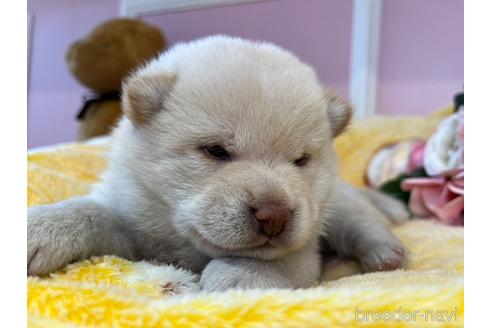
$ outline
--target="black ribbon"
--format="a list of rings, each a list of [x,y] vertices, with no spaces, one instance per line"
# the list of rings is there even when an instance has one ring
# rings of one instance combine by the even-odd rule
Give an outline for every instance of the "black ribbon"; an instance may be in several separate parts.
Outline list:
[[[120,91],[109,91],[111,92],[101,93],[96,93],[88,94],[83,96],[83,105],[80,110],[76,116],[77,120],[82,120],[87,113],[88,108],[93,104],[99,102],[111,100],[120,100],[121,96]]]

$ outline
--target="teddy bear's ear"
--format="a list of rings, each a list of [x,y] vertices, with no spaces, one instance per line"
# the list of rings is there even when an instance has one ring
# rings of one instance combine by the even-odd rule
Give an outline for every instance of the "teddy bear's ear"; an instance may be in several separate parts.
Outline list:
[[[328,116],[332,132],[332,137],[334,138],[342,133],[350,122],[352,115],[352,106],[332,90],[327,88],[324,95],[326,100],[328,104]]]
[[[136,125],[140,125],[147,122],[152,118],[154,114],[161,110],[165,107],[165,101],[168,97],[177,79],[176,75],[169,73],[154,73],[152,74],[138,74],[131,76],[124,82],[123,86],[122,105],[124,114]]]

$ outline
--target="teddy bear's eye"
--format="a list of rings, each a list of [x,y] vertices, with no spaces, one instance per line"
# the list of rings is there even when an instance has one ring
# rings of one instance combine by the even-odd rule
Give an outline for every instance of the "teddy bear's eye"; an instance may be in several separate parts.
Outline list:
[[[106,42],[102,44],[102,47],[106,49],[112,48],[110,47],[112,46],[110,42]]]
[[[309,161],[310,160],[310,156],[308,154],[304,154],[299,158],[293,161],[294,165],[295,165],[299,167],[305,166]]]
[[[217,160],[224,161],[230,160],[232,158],[231,157],[227,150],[223,147],[219,145],[213,145],[209,146],[203,146],[199,148],[207,155]]]

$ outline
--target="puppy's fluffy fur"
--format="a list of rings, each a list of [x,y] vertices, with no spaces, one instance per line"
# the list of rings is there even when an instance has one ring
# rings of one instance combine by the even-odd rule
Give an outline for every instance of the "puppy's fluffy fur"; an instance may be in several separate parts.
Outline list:
[[[125,115],[114,133],[114,142],[109,167],[101,183],[87,196],[71,199],[54,205],[34,207],[28,210],[28,273],[34,275],[46,274],[62,267],[68,263],[95,255],[113,254],[132,259],[152,259],[177,265],[201,273],[201,286],[206,290],[222,290],[228,288],[306,287],[315,284],[320,276],[321,252],[330,251],[358,259],[367,271],[399,268],[404,258],[404,248],[387,229],[389,222],[407,217],[401,204],[373,191],[355,189],[339,180],[331,140],[345,128],[350,118],[350,107],[336,95],[323,90],[313,70],[290,53],[273,45],[220,36],[177,45],[133,74],[124,84],[123,101]],[[271,203],[280,204],[292,211],[292,216],[279,235],[270,238],[260,232],[251,210]],[[209,147],[218,145],[227,151],[226,158],[218,159],[206,152]]]

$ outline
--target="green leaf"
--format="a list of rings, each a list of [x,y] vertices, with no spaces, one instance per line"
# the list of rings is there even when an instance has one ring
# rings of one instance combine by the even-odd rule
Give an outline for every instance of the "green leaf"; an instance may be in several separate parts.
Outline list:
[[[404,191],[401,188],[401,183],[404,179],[408,178],[421,177],[427,177],[424,167],[415,170],[409,174],[405,173],[398,176],[393,179],[389,180],[379,187],[379,190],[389,195],[406,203],[408,203],[410,198],[410,192]]]

